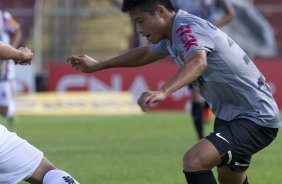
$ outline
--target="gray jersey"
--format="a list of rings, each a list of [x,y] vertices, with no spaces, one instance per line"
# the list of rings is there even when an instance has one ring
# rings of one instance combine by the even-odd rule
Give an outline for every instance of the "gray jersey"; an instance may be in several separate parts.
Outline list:
[[[265,78],[246,54],[233,40],[220,30],[207,21],[186,12],[180,10],[174,19],[172,31],[173,35],[172,40],[172,44],[167,40],[163,40],[156,44],[152,45],[154,51],[160,55],[165,56],[170,55],[179,67],[183,66],[184,62],[191,52],[198,50],[205,50],[207,53],[207,60],[208,64],[207,68],[197,80],[193,82],[193,86],[199,89],[200,93],[210,105],[216,117],[228,121],[239,118],[247,118],[258,124],[263,126],[276,128],[281,126],[279,110],[268,85],[265,80]]]

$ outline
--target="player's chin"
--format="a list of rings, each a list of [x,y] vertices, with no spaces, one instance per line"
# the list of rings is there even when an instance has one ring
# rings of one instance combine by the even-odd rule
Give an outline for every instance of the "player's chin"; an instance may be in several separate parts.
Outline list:
[[[160,41],[158,41],[153,39],[147,39],[149,43],[156,44]]]
[[[160,41],[156,39],[150,35],[150,36],[147,37],[147,41],[153,44],[155,44],[159,42]]]
[[[153,40],[153,38],[149,40],[148,38],[148,40],[150,43],[155,44],[159,43],[162,39],[158,39],[154,38]]]

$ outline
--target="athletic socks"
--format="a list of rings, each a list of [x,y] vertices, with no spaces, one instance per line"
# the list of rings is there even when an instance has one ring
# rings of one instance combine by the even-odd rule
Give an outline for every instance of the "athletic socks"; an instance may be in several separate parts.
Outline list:
[[[187,183],[190,184],[215,184],[217,183],[215,179],[211,170],[207,170],[203,171],[189,172],[183,171],[185,175]]]
[[[201,103],[193,103],[192,106],[192,112],[193,120],[197,133],[199,139],[202,139],[204,135],[203,130],[203,104]]]
[[[60,170],[56,170],[55,168],[55,170],[51,170],[45,174],[43,180],[43,184],[80,184],[73,178],[72,177],[72,176],[64,171]]]

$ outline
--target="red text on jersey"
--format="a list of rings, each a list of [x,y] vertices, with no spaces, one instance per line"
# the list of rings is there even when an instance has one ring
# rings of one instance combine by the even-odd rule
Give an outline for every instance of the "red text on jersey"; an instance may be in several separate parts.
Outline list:
[[[191,46],[198,46],[198,44],[196,38],[192,33],[192,31],[190,27],[191,26],[186,25],[184,26],[182,26],[176,30],[176,32],[179,36],[181,42],[184,46],[186,52],[188,51]]]

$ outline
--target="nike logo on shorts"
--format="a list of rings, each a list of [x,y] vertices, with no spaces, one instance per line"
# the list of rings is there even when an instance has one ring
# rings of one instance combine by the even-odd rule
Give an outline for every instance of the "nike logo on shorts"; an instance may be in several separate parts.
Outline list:
[[[222,139],[228,143],[230,144],[228,140],[221,136],[220,133],[216,133],[216,136]]]

